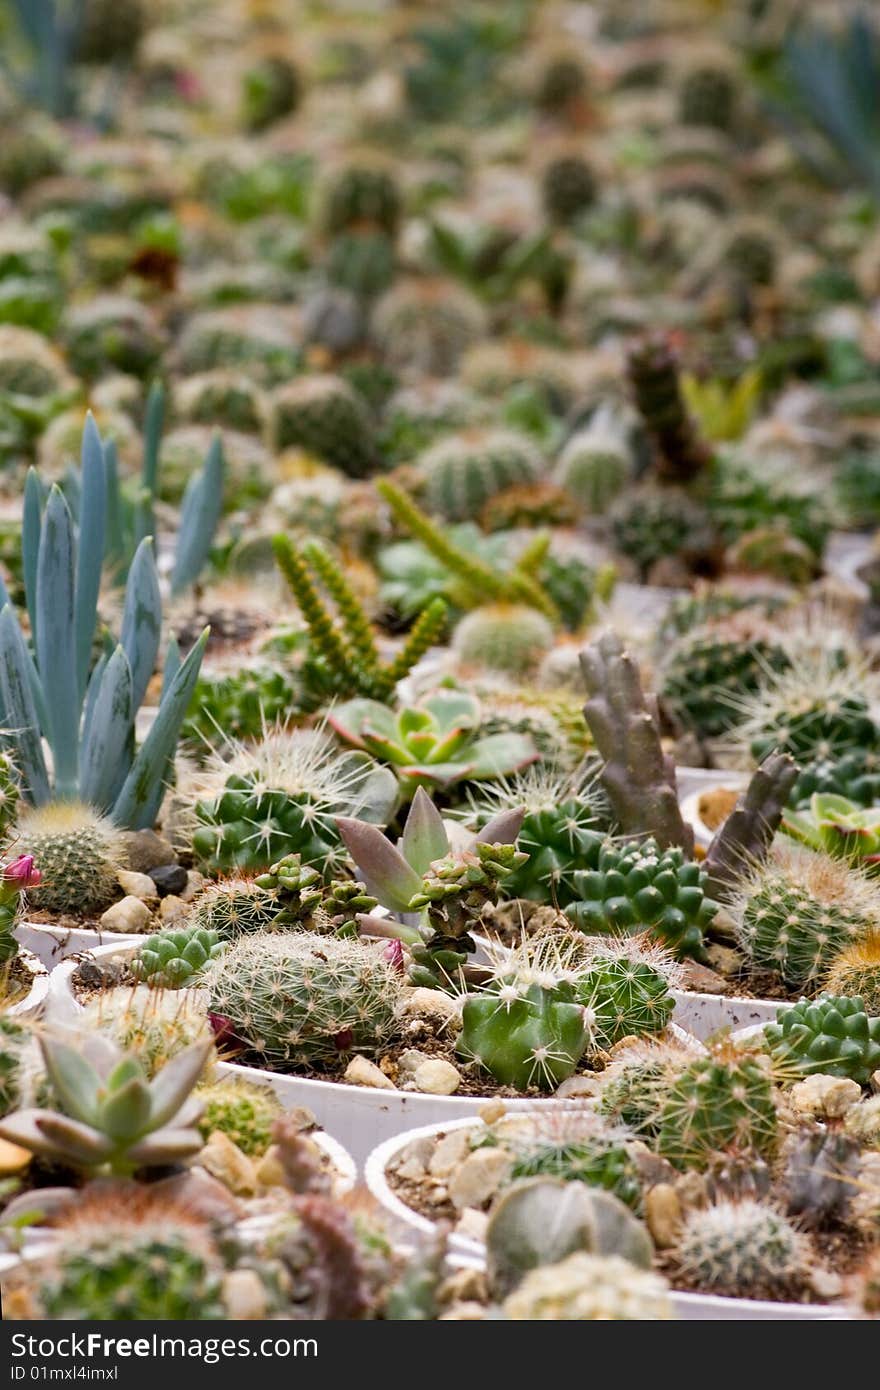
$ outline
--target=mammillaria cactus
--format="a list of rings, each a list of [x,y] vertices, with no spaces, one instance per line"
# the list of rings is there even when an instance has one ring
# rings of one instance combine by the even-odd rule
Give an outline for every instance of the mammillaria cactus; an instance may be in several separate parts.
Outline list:
[[[508,431],[472,429],[443,438],[418,457],[415,465],[423,483],[424,499],[429,511],[452,521],[475,520],[490,498],[514,484],[537,482],[542,472],[542,463],[539,452],[527,436]]]
[[[697,568],[698,572],[712,572],[716,565],[713,555],[717,548],[717,540],[707,511],[685,491],[673,487],[662,488],[647,484],[643,487],[623,492],[609,514],[615,545],[636,566],[643,581],[647,580],[655,563],[672,557]]]
[[[616,1255],[594,1255],[583,1252],[575,1252],[559,1263],[544,1265],[530,1271],[502,1304],[502,1317],[507,1320],[669,1320],[675,1315],[666,1284],[660,1276],[634,1266],[629,1260]]]
[[[1,1136],[35,1153],[74,1168],[125,1175],[141,1167],[169,1164],[199,1151],[203,1142],[194,1126],[202,1106],[189,1096],[213,1049],[210,1039],[192,1045],[166,1064],[152,1081],[148,1080],[141,1062],[98,1033],[80,1039],[78,1047],[45,1036],[39,1039],[44,1062],[60,1112],[36,1109],[17,1111],[0,1121]]]
[[[54,1319],[141,1320],[157,1319],[218,1320],[229,1316],[222,1297],[222,1264],[205,1240],[194,1241],[192,1229],[176,1230],[170,1225],[153,1230],[149,1224],[129,1230],[124,1223],[114,1232],[98,1229],[65,1239],[54,1255],[51,1271],[38,1291],[38,1300],[46,1317]]]
[[[657,1150],[679,1168],[704,1167],[717,1155],[729,1150],[768,1157],[775,1151],[778,1138],[778,1124],[771,1077],[763,1059],[737,1050],[733,1045],[721,1044],[709,1056],[696,1059],[672,1078],[660,1097],[657,1115]]]
[[[636,950],[630,959],[623,948],[603,955],[601,948],[592,953],[574,984],[575,998],[591,1011],[592,1020],[592,1046],[609,1050],[623,1038],[663,1033],[671,1018],[676,1003],[669,991],[668,975],[652,961],[650,950],[642,960]]]
[[[178,989],[193,984],[207,964],[221,953],[223,946],[216,933],[196,926],[186,926],[179,928],[169,928],[151,935],[130,964],[134,978],[156,988]]]
[[[776,1064],[781,1068],[796,1075],[806,1076],[816,1073],[849,1078],[866,1087],[880,1064],[880,1016],[869,1016],[862,998],[824,994],[814,1001],[802,999],[790,1009],[782,1011],[777,1022],[766,1026],[764,1032],[766,1043]]]
[[[553,626],[543,614],[528,606],[496,604],[474,609],[457,624],[452,639],[452,649],[465,666],[475,666],[521,678],[525,677],[537,667],[545,654],[552,648],[554,640]]]
[[[30,1037],[30,1033],[12,1018],[0,1014],[0,1116],[6,1115],[19,1104],[21,1095],[21,1076],[23,1055]]]
[[[725,65],[716,63],[700,63],[692,67],[684,75],[678,91],[679,119],[683,125],[707,126],[723,131],[730,131],[736,112],[738,94],[735,73]]]
[[[276,390],[272,402],[272,435],[276,449],[282,450],[295,445],[338,468],[350,478],[367,477],[377,464],[375,428],[365,403],[359,395],[340,378],[328,375],[298,377]]]
[[[567,1182],[577,1181],[611,1192],[634,1211],[640,1211],[642,1198],[642,1183],[637,1164],[627,1148],[628,1132],[608,1125],[592,1116],[573,1116],[554,1132],[554,1126],[536,1121],[534,1134],[511,1135],[504,1143],[514,1154],[511,1179],[544,1175],[559,1178]]]
[[[624,488],[633,468],[628,440],[629,428],[611,407],[604,406],[597,410],[586,427],[577,431],[566,443],[554,466],[553,479],[589,514],[603,514]]]
[[[862,998],[868,1016],[880,1016],[880,929],[846,946],[833,959],[824,980],[824,986],[828,993],[837,996],[856,996]]]
[[[325,231],[337,233],[357,224],[368,223],[377,226],[389,233],[395,232],[401,212],[401,194],[392,173],[380,165],[359,164],[349,166],[330,176],[324,191],[322,218]]]
[[[62,913],[72,912],[86,915],[103,912],[119,894],[118,873],[125,865],[123,838],[113,821],[76,801],[57,801],[25,813],[18,822],[17,833],[19,840],[42,866],[41,880],[31,892],[31,901],[36,909]]]
[[[377,946],[351,940],[300,932],[250,935],[240,938],[212,965],[206,979],[212,1011],[226,1020],[233,1035],[264,1063],[280,1069],[307,1066],[327,1067],[349,1052],[374,1052],[395,1033],[402,977]]]
[[[164,1065],[183,1051],[214,1037],[198,992],[194,990],[154,990],[145,985],[126,985],[103,990],[85,1007],[84,1026],[106,1036],[121,1050],[136,1057],[149,1077],[155,1077]]]
[[[693,1059],[690,1054],[675,1044],[648,1041],[627,1046],[612,1057],[602,1076],[602,1087],[599,1103],[599,1113],[614,1123],[622,1125],[646,1140],[656,1137],[659,1127],[659,1116],[663,1099],[671,1079]]]
[[[687,1214],[675,1251],[676,1260],[683,1274],[698,1289],[739,1298],[787,1298],[793,1302],[807,1283],[811,1265],[814,1258],[807,1238],[790,1223],[783,1213],[762,1202],[745,1200],[740,1202],[722,1201],[705,1209],[696,1209]]]
[[[372,317],[372,334],[388,366],[410,375],[419,371],[430,377],[451,378],[464,352],[479,340],[487,327],[485,311],[477,298],[449,279],[404,280],[392,287],[379,301]]]
[[[785,654],[781,647],[759,638],[744,642],[736,631],[727,636],[725,629],[706,628],[688,633],[675,644],[664,663],[661,693],[664,704],[685,727],[694,729],[702,738],[713,738],[722,735],[737,722],[736,710],[729,697],[756,690],[768,670],[786,664]]]

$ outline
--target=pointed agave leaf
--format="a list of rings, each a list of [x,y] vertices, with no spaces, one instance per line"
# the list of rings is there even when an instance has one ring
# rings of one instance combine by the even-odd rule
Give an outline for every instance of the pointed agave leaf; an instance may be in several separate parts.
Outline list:
[[[131,830],[152,827],[164,794],[167,767],[174,754],[181,727],[190,703],[199,672],[209,633],[206,628],[176,674],[150,731],[138,752],[114,808],[114,818],[119,824]]]
[[[118,578],[118,572],[125,562],[127,549],[125,512],[119,479],[118,456],[115,441],[111,439],[106,441],[103,448],[105,487],[105,556],[110,562],[114,572],[114,579]]]
[[[346,817],[337,817],[335,823],[341,838],[355,863],[358,873],[371,893],[383,906],[398,912],[406,912],[413,897],[421,888],[421,876],[407,862],[403,855],[377,827]]]
[[[11,741],[16,745],[15,761],[26,785],[29,798],[34,805],[43,805],[50,797],[50,787],[41,742],[40,725],[31,684],[30,660],[18,622],[10,605],[6,605],[0,613],[0,694]]]
[[[211,546],[222,513],[223,497],[224,461],[221,437],[216,435],[210,445],[201,473],[190,479],[183,502],[171,586],[172,595],[177,595],[196,581],[209,556]]]
[[[104,812],[110,810],[129,770],[134,749],[134,714],[131,671],[127,657],[122,647],[118,646],[110,660],[103,665],[100,685],[88,711],[88,727],[84,731],[80,763],[80,798]]]
[[[53,754],[56,797],[74,797],[77,793],[77,778],[80,702],[78,683],[75,635],[75,596],[73,524],[68,506],[59,488],[53,486],[44,513],[38,560],[37,581],[38,626],[35,645],[48,721],[47,734]]]
[[[160,699],[160,706],[165,700],[175,677],[181,666],[181,658],[179,646],[176,636],[172,633],[168,642],[163,669],[163,678]]]
[[[81,750],[89,740],[92,718],[95,705],[100,689],[103,675],[111,655],[104,652],[100,657],[91,674],[85,696],[80,741]]]
[[[88,413],[83,436],[81,463],[81,493],[79,534],[77,548],[75,606],[77,673],[80,702],[86,688],[97,616],[97,608],[105,546],[106,487],[102,441],[93,417]]]
[[[161,598],[154,557],[152,539],[148,538],[140,543],[134,557],[127,580],[120,642],[125,651],[131,669],[132,685],[132,707],[135,714],[140,707],[156,665],[160,642],[162,614]]]
[[[142,485],[146,493],[153,499],[157,493],[161,438],[164,423],[165,407],[165,389],[161,382],[155,380],[151,385],[148,395],[145,414],[144,437],[144,448],[142,466]]]
[[[183,1105],[199,1078],[213,1049],[213,1040],[207,1039],[184,1050],[168,1062],[156,1075],[150,1085],[151,1101],[151,1124],[157,1128],[165,1125],[181,1112]]]
[[[415,793],[398,847],[409,865],[422,877],[432,862],[445,856],[449,850],[448,836],[440,814],[424,787],[419,787]]]
[[[24,493],[21,546],[24,585],[32,638],[36,639],[37,627],[37,607],[36,600],[38,556],[42,523],[42,488],[35,468],[29,468]]]

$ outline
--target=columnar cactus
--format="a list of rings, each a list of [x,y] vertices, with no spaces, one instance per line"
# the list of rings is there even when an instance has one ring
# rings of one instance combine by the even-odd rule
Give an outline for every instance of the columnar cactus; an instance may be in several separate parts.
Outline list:
[[[711,451],[701,438],[688,414],[681,392],[677,362],[666,340],[660,336],[636,344],[630,353],[629,372],[637,406],[654,440],[657,449],[659,470],[662,476],[687,482],[704,471],[711,460]]]
[[[872,1075],[880,1066],[880,1016],[869,1017],[862,998],[822,994],[816,1001],[801,1000],[790,1009],[782,1011],[777,1022],[766,1026],[764,1032],[767,1045],[776,1064],[796,1075],[806,1076],[817,1073],[849,1078],[863,1085],[868,1085]]]
[[[771,1077],[761,1059],[722,1045],[711,1055],[696,1059],[672,1079],[660,1100],[657,1118],[658,1126],[657,1145],[658,1151],[678,1168],[705,1167],[715,1155],[730,1150],[765,1156],[772,1154],[777,1144],[778,1124]]]
[[[739,797],[733,810],[716,833],[708,849],[704,863],[706,890],[715,897],[721,897],[742,875],[747,866],[753,871],[765,860],[783,816],[785,803],[798,774],[798,767],[787,754],[770,754],[754,773],[745,792]]]

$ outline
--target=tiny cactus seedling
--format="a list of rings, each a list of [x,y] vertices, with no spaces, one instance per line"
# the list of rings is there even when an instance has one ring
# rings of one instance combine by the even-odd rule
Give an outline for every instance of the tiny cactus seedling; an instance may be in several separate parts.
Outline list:
[[[848,1078],[864,1086],[868,1085],[872,1075],[880,1066],[880,1016],[869,1017],[862,998],[824,995],[812,1002],[804,999],[780,1014],[778,1023],[766,1025],[764,1032],[766,1043],[776,1064],[782,1069],[795,1075],[806,1076],[816,1073]]]

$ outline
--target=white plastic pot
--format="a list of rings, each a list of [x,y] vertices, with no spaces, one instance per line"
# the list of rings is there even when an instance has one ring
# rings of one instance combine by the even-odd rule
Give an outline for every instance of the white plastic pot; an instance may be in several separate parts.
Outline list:
[[[271,1085],[287,1107],[302,1106],[310,1110],[320,1125],[340,1139],[359,1165],[364,1163],[377,1144],[415,1125],[449,1124],[464,1118],[476,1118],[492,1096],[441,1096],[352,1085],[342,1082],[305,1078],[237,1064],[228,1064],[231,1071],[244,1078]],[[72,1021],[80,1009],[70,983],[77,961],[65,961],[50,974],[48,1012],[63,1021]],[[524,1098],[504,1099],[507,1110],[577,1108],[581,1102],[550,1098],[537,1100]],[[91,953],[98,959],[122,958],[133,953],[134,947],[104,946]],[[672,1024],[680,1040],[698,1048],[700,1044]]]
[[[31,976],[32,982],[28,994],[4,1011],[4,1016],[21,1021],[36,1017],[42,1009],[48,990],[48,973],[43,963],[30,951],[23,948],[20,952],[18,958]]]
[[[107,946],[122,945],[138,946],[147,938],[142,934],[129,934],[82,928],[65,928],[48,924],[23,921],[16,926],[14,933],[21,945],[30,950],[50,971],[60,962],[72,956]]]
[[[673,1018],[676,1025],[703,1042],[723,1029],[739,1030],[750,1026],[773,1022],[779,1013],[793,1006],[788,1001],[717,995],[701,992],[672,989],[671,992],[676,1002]]]
[[[713,840],[715,833],[701,818],[699,807],[701,798],[708,792],[720,790],[729,790],[739,794],[748,784],[748,775],[734,772],[705,771],[699,784],[694,785],[694,775],[697,770],[689,770],[689,776],[686,781],[679,773],[679,786],[688,788],[680,794],[679,802],[683,819],[692,826],[696,845],[706,850]]]
[[[846,1309],[832,1305],[779,1303],[673,1291],[671,1296],[678,1318],[682,1320],[828,1320],[846,1318]],[[396,1195],[388,1183],[386,1174],[389,1163],[414,1140],[431,1137],[473,1124],[472,1120],[461,1120],[446,1124],[424,1126],[396,1136],[380,1144],[367,1159],[364,1174],[367,1187],[379,1205],[405,1227],[421,1236],[436,1234],[435,1224],[407,1206]],[[450,1252],[467,1267],[485,1267],[485,1247],[482,1241],[454,1233],[450,1237]]]

